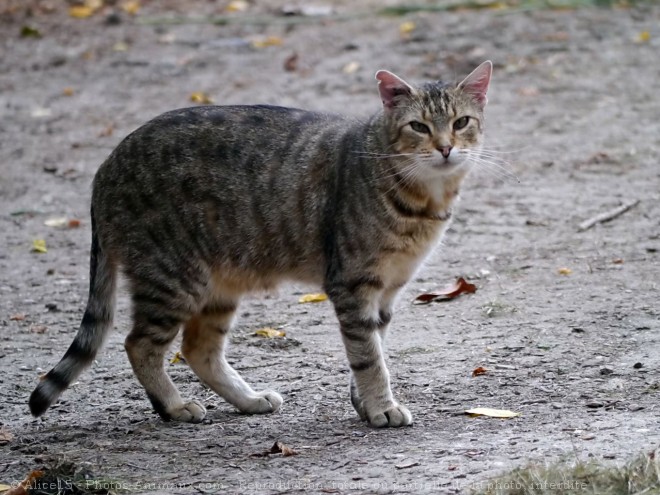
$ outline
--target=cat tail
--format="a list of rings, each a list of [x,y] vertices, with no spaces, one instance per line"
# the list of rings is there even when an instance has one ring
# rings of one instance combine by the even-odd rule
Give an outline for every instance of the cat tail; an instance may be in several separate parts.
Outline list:
[[[30,412],[35,416],[40,416],[48,409],[69,386],[93,361],[98,351],[102,346],[106,336],[112,325],[115,303],[116,275],[116,267],[110,260],[100,244],[94,218],[94,213],[92,208],[92,238],[90,258],[90,285],[88,302],[78,332],[70,346],[58,364],[44,376],[30,397],[29,402]]]

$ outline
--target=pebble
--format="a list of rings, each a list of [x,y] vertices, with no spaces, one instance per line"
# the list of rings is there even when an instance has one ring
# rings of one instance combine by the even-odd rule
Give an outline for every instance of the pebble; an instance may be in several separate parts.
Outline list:
[[[586,403],[586,407],[591,408],[600,408],[604,406],[604,403],[599,401],[591,401]]]
[[[614,373],[614,369],[610,367],[604,367],[600,369],[600,374],[603,375],[610,375]]]

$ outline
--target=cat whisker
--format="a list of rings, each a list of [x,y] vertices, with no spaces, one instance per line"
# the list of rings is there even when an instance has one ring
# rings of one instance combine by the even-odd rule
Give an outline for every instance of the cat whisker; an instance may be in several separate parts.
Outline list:
[[[469,161],[478,168],[488,172],[492,175],[502,180],[514,180],[519,183],[521,182],[518,176],[496,161],[481,157],[475,156],[470,156]]]

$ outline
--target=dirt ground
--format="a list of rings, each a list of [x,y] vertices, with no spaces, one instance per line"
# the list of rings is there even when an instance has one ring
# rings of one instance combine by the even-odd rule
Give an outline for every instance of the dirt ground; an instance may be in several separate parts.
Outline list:
[[[224,2],[212,2],[148,3],[134,16],[110,6],[85,19],[72,19],[65,10],[4,13],[0,16],[0,456],[0,483],[12,484],[50,459],[68,459],[132,492],[191,493],[459,493],[485,486],[490,477],[528,462],[573,459],[622,463],[632,455],[660,446],[659,375],[660,257],[660,6],[570,11],[467,10],[413,13],[400,17],[358,14],[348,1],[335,3],[335,13],[355,16],[323,21],[274,15],[285,2],[270,0],[232,17],[270,15],[270,24],[144,24],[153,17],[223,14]],[[228,357],[255,388],[273,388],[285,396],[282,411],[266,416],[243,416],[203,387],[183,362],[167,366],[184,396],[200,398],[210,412],[200,425],[164,423],[154,413],[133,376],[122,346],[128,323],[127,298],[121,294],[113,334],[97,361],[41,420],[30,417],[26,402],[40,375],[58,361],[75,334],[87,296],[90,184],[97,167],[127,133],[164,110],[191,105],[191,93],[202,91],[219,104],[269,103],[366,116],[380,106],[373,73],[383,67],[414,81],[460,78],[486,58],[496,65],[487,108],[487,147],[501,153],[506,172],[496,167],[475,170],[464,189],[460,209],[444,241],[402,295],[388,340],[388,357],[395,395],[411,409],[415,422],[410,428],[378,430],[360,422],[348,399],[348,368],[330,303],[298,304],[299,296],[315,288],[294,285],[244,301]],[[447,302],[418,306],[410,303],[417,294],[444,286],[462,275],[477,284],[478,292]],[[640,202],[615,219],[579,233],[579,223],[635,199]],[[521,412],[516,419],[469,418],[462,411],[479,405]],[[258,456],[279,441],[298,451],[298,456]],[[255,329],[283,326],[287,339],[255,337]],[[58,217],[81,220],[79,228],[49,227],[43,222]],[[32,252],[36,239],[46,240],[47,253]],[[40,36],[20,36],[24,25],[37,30]],[[360,2],[359,12],[376,10],[373,2]],[[400,34],[405,21],[415,22],[412,32]],[[488,374],[472,377],[474,368],[487,367]]]

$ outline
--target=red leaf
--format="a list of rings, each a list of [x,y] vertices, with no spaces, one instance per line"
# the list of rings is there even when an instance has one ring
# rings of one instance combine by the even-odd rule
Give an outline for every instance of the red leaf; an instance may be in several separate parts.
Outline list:
[[[476,292],[477,288],[474,284],[467,282],[463,277],[459,277],[456,281],[455,284],[439,292],[424,293],[416,297],[415,302],[421,304],[437,301],[446,301],[451,300],[465,293],[472,293]]]

